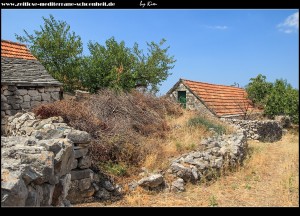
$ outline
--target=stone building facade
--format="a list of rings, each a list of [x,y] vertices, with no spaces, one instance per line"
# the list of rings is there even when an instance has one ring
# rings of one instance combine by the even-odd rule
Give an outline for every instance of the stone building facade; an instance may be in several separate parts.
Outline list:
[[[213,116],[213,114],[209,109],[208,107],[204,105],[205,104],[192,93],[183,83],[179,83],[179,85],[174,90],[169,93],[169,95],[172,99],[173,100],[178,101],[178,92],[186,92],[186,101],[185,108],[189,109],[190,110],[197,110],[203,114]]]
[[[26,46],[22,44],[4,40],[2,40],[1,43],[1,134],[7,121],[7,117],[15,114],[18,112],[28,111],[38,105],[45,103],[53,102],[61,99],[63,95],[62,88],[62,84],[56,80],[48,73],[44,67],[29,51]]]
[[[250,111],[255,109],[254,108],[251,101],[247,98],[247,94],[245,90],[241,88],[230,86],[221,85],[199,82],[181,79],[167,92],[167,96],[171,97],[172,99],[181,103],[183,107],[192,110],[197,110],[204,114],[212,116],[227,118],[241,118]]]

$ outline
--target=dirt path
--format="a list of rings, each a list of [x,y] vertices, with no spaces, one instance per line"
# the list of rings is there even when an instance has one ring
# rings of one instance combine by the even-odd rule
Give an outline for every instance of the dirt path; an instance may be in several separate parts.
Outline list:
[[[285,135],[281,141],[274,143],[263,143],[252,141],[248,141],[251,153],[251,157],[246,160],[245,165],[236,172],[221,177],[209,185],[200,184],[198,185],[188,185],[186,192],[174,194],[175,193],[153,193],[139,190],[131,194],[126,195],[122,200],[112,203],[105,203],[101,202],[81,204],[75,206],[93,207],[108,206],[299,206],[299,134],[291,134]]]

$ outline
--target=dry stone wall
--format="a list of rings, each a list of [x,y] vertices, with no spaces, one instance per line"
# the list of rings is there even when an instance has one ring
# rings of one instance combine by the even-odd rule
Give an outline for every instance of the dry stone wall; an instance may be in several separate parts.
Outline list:
[[[109,200],[122,194],[122,187],[114,184],[102,175],[94,173],[90,168],[91,162],[87,152],[91,140],[89,134],[83,131],[76,130],[64,123],[62,117],[53,117],[42,120],[35,117],[33,113],[19,113],[8,118],[8,124],[6,133],[7,137],[1,137],[1,146],[2,150],[1,167],[2,182],[1,187],[1,206],[70,206],[71,204],[95,200]],[[202,141],[200,150],[190,152],[172,160],[168,169],[159,173],[143,173],[143,178],[129,185],[130,190],[140,187],[150,190],[161,190],[177,192],[184,191],[186,182],[196,182],[205,179],[209,180],[220,174],[223,168],[236,166],[242,163],[247,153],[247,140],[245,130],[238,130],[236,134],[211,137]]]
[[[184,154],[177,158],[172,160],[169,169],[165,172],[161,173],[149,174],[136,182],[132,182],[128,185],[131,190],[133,190],[139,186],[149,190],[164,189],[162,190],[177,192],[181,192],[185,190],[185,183],[190,182],[195,183],[205,179],[210,180],[220,174],[223,168],[235,167],[243,162],[247,153],[247,140],[245,132],[240,129],[237,133],[230,135],[215,136],[204,140],[201,142],[201,146],[204,146],[204,150],[200,150],[194,151]]]
[[[27,111],[36,106],[45,103],[53,102],[59,100],[60,100],[61,91],[60,87],[40,86],[33,86],[29,87],[9,85],[2,85],[1,88],[1,129],[6,123],[8,116],[12,116],[21,111]]]
[[[281,124],[278,121],[270,120],[261,121],[257,120],[248,120],[232,119],[222,118],[221,120],[225,121],[237,127],[238,128],[245,130],[248,139],[258,140],[264,142],[274,142],[279,140],[282,138],[283,132]]]
[[[94,196],[103,199],[103,193],[109,199],[112,193],[116,194],[117,188],[111,182],[106,179],[102,179],[90,169],[91,161],[88,155],[88,148],[91,140],[90,136],[87,132],[76,130],[64,123],[62,117],[53,117],[43,120],[37,119],[33,113],[19,113],[8,118],[8,124],[6,133],[7,137],[1,137],[1,146],[2,150],[1,165],[1,174],[2,178],[1,187],[1,206],[69,206],[70,204],[92,200]]]

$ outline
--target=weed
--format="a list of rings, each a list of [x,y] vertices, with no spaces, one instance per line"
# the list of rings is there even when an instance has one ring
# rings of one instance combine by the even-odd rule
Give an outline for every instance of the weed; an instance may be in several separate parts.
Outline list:
[[[209,197],[209,206],[215,207],[218,206],[217,200],[215,196],[213,195]]]
[[[216,132],[216,133],[220,135],[225,133],[226,132],[226,128],[223,125],[217,124],[209,120],[208,119],[201,116],[197,116],[199,117],[191,118],[188,122],[188,126],[190,127],[194,127],[203,126],[205,127],[207,131],[212,130]]]
[[[176,145],[176,149],[178,152],[182,152],[183,148],[182,144],[180,142],[176,142],[175,145]]]
[[[101,163],[99,166],[102,168],[103,172],[107,173],[111,175],[118,176],[126,176],[127,174],[127,169],[125,165],[113,163],[114,162],[109,162],[105,163]]]
[[[245,186],[246,189],[250,190],[251,189],[251,185],[249,185],[248,182]]]

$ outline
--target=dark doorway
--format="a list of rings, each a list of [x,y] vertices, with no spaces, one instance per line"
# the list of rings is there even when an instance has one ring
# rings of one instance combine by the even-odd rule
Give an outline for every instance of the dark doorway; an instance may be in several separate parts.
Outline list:
[[[178,102],[180,102],[180,103],[184,109],[185,107],[186,109],[186,91],[178,91]]]

